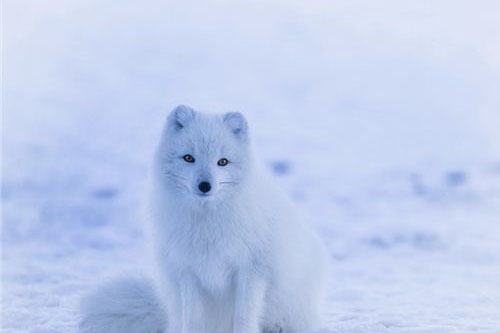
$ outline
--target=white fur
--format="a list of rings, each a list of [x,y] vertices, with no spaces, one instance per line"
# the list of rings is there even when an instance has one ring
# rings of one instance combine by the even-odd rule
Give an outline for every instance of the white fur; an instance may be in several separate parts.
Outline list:
[[[100,287],[93,292],[82,299],[80,306],[83,317],[80,323],[80,332],[85,333],[105,332],[114,333],[122,332],[135,333],[156,333],[165,332],[166,324],[165,312],[157,296],[157,292],[153,289],[153,284],[149,279],[134,277],[129,277],[109,282]]]
[[[153,232],[157,265],[156,284],[166,312],[163,318],[168,326],[167,332],[184,333],[221,333],[294,332],[314,328],[318,325],[318,313],[323,283],[325,252],[320,240],[300,217],[285,195],[278,190],[253,161],[246,122],[241,114],[210,115],[199,113],[185,106],[178,106],[169,116],[155,159],[152,196]],[[118,327],[120,320],[132,321],[138,315],[133,311],[128,312],[122,304],[117,310],[124,316],[110,317],[106,327]],[[209,181],[213,188],[204,196],[197,187],[200,181]],[[84,313],[84,322],[94,328],[92,317]],[[144,322],[144,332],[154,332],[149,330],[156,322]],[[220,158],[227,158],[230,163],[226,166],[216,165]],[[193,155],[195,162],[190,164],[182,158],[187,154]],[[163,322],[157,321],[157,332],[163,332]],[[162,310],[149,309],[143,311],[156,314]],[[129,305],[133,309],[142,302],[136,301]],[[149,315],[150,320],[158,320],[157,315]],[[88,330],[84,332],[104,332],[103,330]],[[102,308],[104,314],[112,312]],[[107,332],[119,332],[108,328]]]

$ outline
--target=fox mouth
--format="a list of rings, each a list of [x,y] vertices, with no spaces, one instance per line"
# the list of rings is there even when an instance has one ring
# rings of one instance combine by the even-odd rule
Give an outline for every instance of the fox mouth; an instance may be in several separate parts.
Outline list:
[[[211,193],[204,193],[198,192],[197,191],[196,196],[202,198],[207,198],[215,196]]]

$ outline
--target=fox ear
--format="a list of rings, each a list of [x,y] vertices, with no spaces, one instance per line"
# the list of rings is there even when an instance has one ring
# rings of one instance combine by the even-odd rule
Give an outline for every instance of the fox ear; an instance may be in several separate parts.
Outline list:
[[[247,127],[248,129],[247,123],[244,117],[241,113],[237,112],[229,112],[224,115],[223,118],[224,123],[228,126],[232,133],[239,137],[241,137],[246,136],[247,132]]]
[[[180,130],[186,126],[194,117],[194,110],[189,107],[185,105],[179,105],[173,109],[168,117],[168,122],[171,126],[177,130]]]

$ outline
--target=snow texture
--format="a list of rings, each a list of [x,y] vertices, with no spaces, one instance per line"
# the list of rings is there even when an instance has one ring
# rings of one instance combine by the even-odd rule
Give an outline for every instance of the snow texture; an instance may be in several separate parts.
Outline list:
[[[7,0],[3,2],[3,30],[2,279],[1,332],[76,332],[79,299],[96,285],[112,277],[144,272],[147,245],[140,213],[149,163],[165,117],[174,105],[184,103],[204,111],[241,111],[247,116],[258,153],[297,205],[311,215],[311,226],[318,229],[330,249],[332,264],[323,332],[428,332],[500,332],[500,85],[500,6],[498,1],[393,1],[216,1],[212,2]]]

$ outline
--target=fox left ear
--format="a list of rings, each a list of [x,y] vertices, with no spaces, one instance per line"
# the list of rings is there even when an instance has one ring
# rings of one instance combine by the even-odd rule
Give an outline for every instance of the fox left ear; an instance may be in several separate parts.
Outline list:
[[[224,123],[228,126],[232,133],[239,137],[243,137],[247,135],[247,130],[248,128],[246,120],[242,114],[238,112],[229,112],[224,115],[223,119]]]
[[[178,131],[182,129],[193,120],[195,114],[193,109],[188,106],[184,105],[179,105],[173,109],[168,117],[168,121],[170,125]]]

